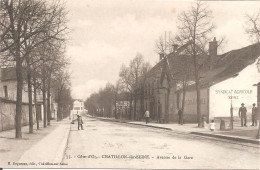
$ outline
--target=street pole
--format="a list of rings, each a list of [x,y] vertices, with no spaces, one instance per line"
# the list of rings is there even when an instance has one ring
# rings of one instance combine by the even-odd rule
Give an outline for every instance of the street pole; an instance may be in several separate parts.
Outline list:
[[[258,82],[257,87],[257,109],[258,111],[257,116],[258,114],[257,118],[259,121],[260,117],[260,82]],[[260,139],[260,121],[258,122],[259,126],[258,131],[256,138],[259,139]]]
[[[257,85],[257,111],[258,109],[257,118],[259,121],[260,117],[260,82],[258,82]],[[258,72],[259,74],[260,72],[260,58],[258,58],[257,66]],[[260,139],[260,121],[258,122],[259,124],[258,132],[256,138],[259,139]]]
[[[233,97],[232,92],[233,92],[231,89],[231,103],[230,114],[231,112],[230,126],[231,130],[233,130],[233,112],[232,99]]]

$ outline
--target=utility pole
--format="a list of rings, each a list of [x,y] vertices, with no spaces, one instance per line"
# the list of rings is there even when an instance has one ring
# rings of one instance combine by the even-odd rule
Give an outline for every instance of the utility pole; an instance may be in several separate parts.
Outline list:
[[[257,118],[259,121],[260,117],[260,82],[258,82],[257,85],[257,111],[258,109]],[[257,67],[259,74],[260,72],[260,58],[258,58]],[[258,132],[256,138],[259,139],[260,139],[260,121],[257,123],[259,123],[259,127]]]
[[[231,89],[231,102],[230,115],[231,113],[230,126],[231,130],[233,130],[233,109],[232,102],[233,94],[232,96],[233,91]]]
[[[257,110],[258,110],[258,113],[257,113],[257,119],[259,120],[260,119],[260,82],[258,82],[258,84],[257,84]],[[257,139],[260,139],[260,121],[258,123],[259,124],[258,132],[256,137]],[[259,68],[259,72],[260,72],[260,68]],[[258,67],[260,67],[259,65]],[[260,64],[260,62],[259,63]]]

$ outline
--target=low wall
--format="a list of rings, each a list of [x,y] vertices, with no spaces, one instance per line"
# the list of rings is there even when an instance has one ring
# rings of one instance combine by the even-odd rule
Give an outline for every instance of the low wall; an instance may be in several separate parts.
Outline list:
[[[14,129],[15,127],[15,121],[16,105],[15,101],[10,101],[0,100],[0,131],[6,131],[4,130]],[[22,105],[22,125],[24,126],[29,124],[29,105],[24,103]],[[35,122],[35,115],[33,115],[34,119]],[[33,108],[33,114],[34,112],[34,106]]]

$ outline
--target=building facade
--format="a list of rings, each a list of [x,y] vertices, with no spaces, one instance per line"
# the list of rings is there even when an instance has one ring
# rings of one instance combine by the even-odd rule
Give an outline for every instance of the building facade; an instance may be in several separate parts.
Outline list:
[[[257,86],[253,86],[260,80],[256,65],[260,55],[260,44],[258,43],[239,49],[230,51],[221,55],[217,55],[217,42],[215,38],[209,44],[209,53],[199,57],[203,62],[202,68],[200,70],[200,91],[201,115],[206,118],[207,121],[216,117],[229,117],[231,104],[234,109],[235,116],[236,116],[241,103],[245,103],[250,111],[251,110],[252,104],[257,102],[257,98],[260,94],[257,94]],[[178,122],[178,110],[181,108],[183,100],[183,90],[180,81],[179,75],[175,75],[173,70],[186,63],[192,61],[192,58],[187,53],[185,49],[189,48],[189,44],[174,49],[173,52],[164,57],[160,55],[160,61],[146,74],[141,78],[138,90],[138,107],[137,112],[140,118],[143,118],[144,110],[149,110],[152,119],[158,122]],[[188,86],[185,91],[184,110],[184,123],[197,123],[197,100],[193,73],[190,74]]]
[[[12,68],[1,68],[0,71],[0,125],[0,131],[8,130],[9,129],[13,129],[15,126],[16,101],[16,97],[17,85],[15,68],[11,67]],[[29,121],[29,114],[28,91],[27,84],[24,84],[22,100],[22,125],[28,125]],[[35,107],[33,107],[34,119],[35,121]]]
[[[81,115],[85,113],[86,111],[84,107],[84,101],[79,99],[75,99],[73,103],[72,110],[70,112],[70,116],[73,120],[77,118],[76,117],[77,115]]]
[[[0,131],[1,131],[14,128],[15,123],[16,105],[17,88],[16,71],[15,67],[8,67],[6,68],[1,68],[0,71],[0,124],[1,122]],[[29,106],[28,87],[26,77],[26,72],[24,69],[23,75],[25,79],[24,81],[22,93],[22,125],[28,125],[29,121]],[[36,111],[37,111],[39,119],[39,120],[43,120],[44,115],[43,108],[43,98],[42,91],[39,89],[36,90],[36,93],[37,103],[34,102],[34,88],[32,85],[32,90],[33,102],[32,100],[33,108],[33,121],[37,120],[36,119]],[[55,110],[53,106],[55,105],[53,102],[52,97],[50,97],[51,112],[51,116],[50,119],[55,119]],[[46,97],[47,99],[47,95],[46,93]]]
[[[257,102],[257,96],[259,97],[259,92],[257,92],[257,88],[256,84],[260,79],[260,74],[257,69],[256,64],[259,59],[260,53],[260,42],[243,48],[231,51],[221,55],[216,55],[215,61],[213,65],[211,65],[209,70],[201,73],[202,80],[200,82],[201,88],[200,92],[201,96],[201,115],[207,118],[207,121],[217,118],[229,118],[231,115],[230,109],[233,108],[233,113],[234,117],[238,117],[238,110],[243,102],[247,108],[249,117],[251,116],[251,112],[252,104]],[[190,85],[186,91],[185,102],[185,108],[184,121],[189,122],[197,122],[196,113],[196,92],[194,84]],[[176,92],[179,97],[177,102],[179,106],[182,102],[182,89]]]

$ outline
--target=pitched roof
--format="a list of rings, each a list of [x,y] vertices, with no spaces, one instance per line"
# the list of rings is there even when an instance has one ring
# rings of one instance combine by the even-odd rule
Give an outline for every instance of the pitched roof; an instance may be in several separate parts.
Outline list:
[[[255,43],[257,44],[250,45],[246,47],[239,49],[233,50],[225,53],[221,55],[215,56],[219,58],[216,60],[216,64],[214,65],[213,69],[203,72],[199,75],[204,78],[202,78],[200,83],[201,87],[208,87],[212,85],[216,84],[229,78],[234,76],[245,68],[249,65],[253,64],[260,55],[260,43]],[[194,89],[195,85],[191,85],[188,89]]]
[[[71,101],[75,102],[76,101],[83,102],[85,100],[79,99],[74,99]]]
[[[260,43],[256,43],[245,47],[240,49],[232,50],[221,55],[217,55],[212,69],[209,69],[209,56],[205,54],[202,58],[204,66],[200,72],[200,77],[202,77],[200,82],[201,87],[208,87],[212,85],[225,80],[233,76],[241,71],[249,65],[254,63],[256,59],[260,56]],[[187,65],[192,64],[192,60],[189,55],[184,55],[180,53],[190,44],[187,44],[177,49],[177,52],[173,53],[170,53],[167,57],[171,70],[179,70],[179,67],[183,67],[183,65]],[[157,74],[159,69],[161,74],[164,70],[162,69],[165,60],[161,59],[145,76],[151,77],[155,76],[155,72]],[[188,89],[195,89],[195,84],[187,86]],[[178,74],[173,76],[178,80]],[[195,78],[192,76],[190,80]]]
[[[157,74],[159,69],[161,74],[161,77],[165,72],[166,71],[163,65],[168,64],[170,68],[166,68],[171,70],[172,76],[174,76],[175,79],[180,79],[180,76],[184,75],[182,74],[185,67],[193,65],[192,64],[192,57],[191,59],[190,55],[186,54],[185,50],[190,44],[190,42],[187,43],[181,46],[174,52],[172,52],[166,56],[166,58],[160,60],[146,75],[147,77],[151,76],[151,77],[155,75],[156,72]],[[204,55],[199,58],[205,62],[208,56],[206,55]],[[166,61],[165,59],[167,59],[167,63]],[[191,72],[191,70],[188,71]],[[191,66],[190,68],[192,69]]]
[[[186,47],[190,45],[189,41],[188,43],[184,45],[179,47],[176,52],[172,52],[166,56],[169,62],[169,64],[172,68],[174,64],[175,65],[177,57],[179,58],[178,60],[182,59],[182,57],[179,57],[184,55],[178,55],[184,50],[185,50]],[[165,64],[164,59],[161,59],[155,66],[151,68],[146,75],[147,76],[154,76],[154,75],[160,68],[160,72],[161,72],[164,64]],[[186,58],[184,59],[183,57],[183,60],[186,60]],[[182,60],[181,62],[183,63]]]

